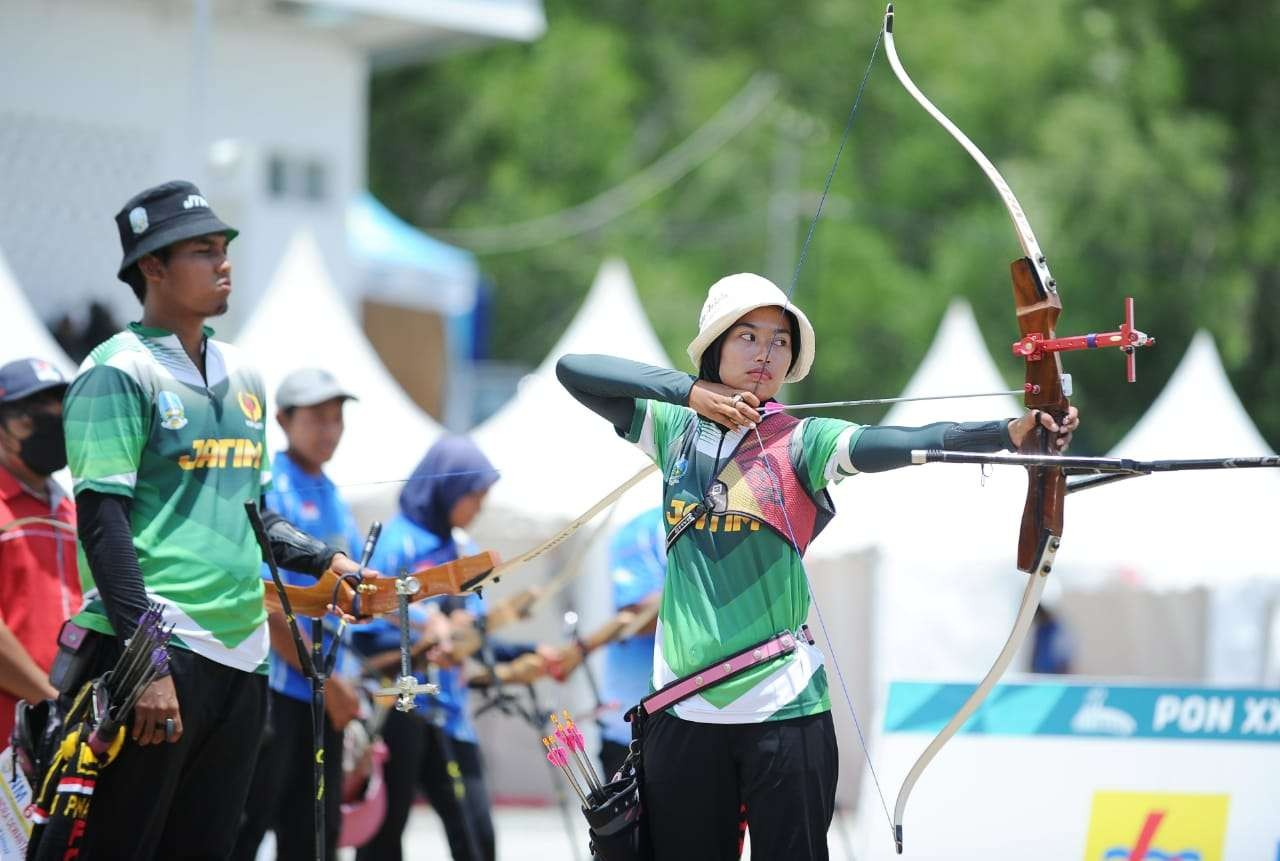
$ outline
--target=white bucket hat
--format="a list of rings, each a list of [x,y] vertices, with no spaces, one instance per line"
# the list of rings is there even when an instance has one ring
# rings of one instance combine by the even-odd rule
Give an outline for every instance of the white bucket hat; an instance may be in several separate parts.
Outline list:
[[[689,345],[687,351],[695,369],[700,367],[703,353],[715,340],[745,314],[757,308],[772,306],[784,308],[794,314],[799,324],[799,354],[793,357],[793,364],[784,382],[797,382],[803,379],[811,368],[815,353],[815,335],[809,320],[799,308],[789,303],[784,293],[771,281],[759,275],[748,273],[741,273],[723,277],[711,286],[699,317],[699,333]]]

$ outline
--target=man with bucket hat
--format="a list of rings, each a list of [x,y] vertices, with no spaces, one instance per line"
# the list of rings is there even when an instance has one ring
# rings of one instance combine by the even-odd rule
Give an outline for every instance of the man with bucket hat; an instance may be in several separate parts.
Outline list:
[[[264,722],[268,641],[258,547],[243,504],[259,500],[269,485],[262,379],[237,348],[215,339],[206,319],[226,313],[232,289],[228,245],[238,232],[219,219],[194,184],[178,181],[151,187],[128,200],[115,217],[123,253],[118,272],[142,303],[142,319],[93,349],[65,397],[66,442],[79,512],[80,566],[86,604],[72,622],[84,635],[61,638],[79,662],[59,688],[65,694],[110,667],[151,601],[161,606],[166,626],[173,626],[168,673],[152,682],[134,708],[128,740],[112,766],[101,772],[85,829],[68,848],[90,858],[226,858],[232,851]],[[272,551],[282,567],[318,576],[331,567],[339,575],[358,571],[356,563],[336,549],[305,534],[274,512],[263,512]]]

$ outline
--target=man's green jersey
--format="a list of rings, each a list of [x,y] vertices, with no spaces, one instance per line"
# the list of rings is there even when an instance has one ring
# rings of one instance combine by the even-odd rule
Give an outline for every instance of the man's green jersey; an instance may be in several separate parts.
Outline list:
[[[790,541],[766,525],[744,517],[704,515],[676,541],[670,552],[656,635],[652,683],[655,689],[780,633],[798,630],[808,619],[810,596],[802,560]],[[755,437],[744,438],[745,431],[724,432],[688,408],[652,400],[636,400],[636,412],[627,438],[657,462],[664,475],[664,512],[669,529],[679,521],[686,508],[700,501],[738,445],[752,446]],[[712,687],[673,707],[677,717],[697,722],[735,724],[794,718],[830,710],[828,687],[821,651],[801,640],[797,650]],[[807,418],[793,429],[792,467],[804,488],[813,496],[833,482],[856,473],[849,456],[862,427],[835,419]],[[690,449],[681,445],[696,422],[696,437]]]
[[[261,379],[233,346],[212,340],[212,330],[206,328],[205,378],[201,375],[173,333],[133,324],[92,351],[65,396],[64,417],[69,462],[76,494],[88,490],[131,498],[132,534],[148,598],[162,605],[166,622],[175,625],[175,643],[227,667],[265,673],[268,648],[259,549],[244,510],[244,502],[258,500],[270,477],[264,422],[265,396]],[[78,553],[86,603],[74,621],[102,633],[113,633],[82,547]]]

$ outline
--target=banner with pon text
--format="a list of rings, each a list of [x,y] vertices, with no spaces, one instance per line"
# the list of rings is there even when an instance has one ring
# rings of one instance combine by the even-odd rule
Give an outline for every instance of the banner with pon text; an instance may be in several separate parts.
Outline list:
[[[1179,687],[1090,680],[1038,677],[1000,685],[924,771],[909,799],[903,820],[904,854],[896,857],[889,828],[870,779],[863,782],[859,815],[860,859],[1034,859],[1038,861],[1280,861],[1280,690]],[[974,688],[970,684],[903,681],[891,683],[872,757],[891,810],[901,781],[930,740],[957,711]]]

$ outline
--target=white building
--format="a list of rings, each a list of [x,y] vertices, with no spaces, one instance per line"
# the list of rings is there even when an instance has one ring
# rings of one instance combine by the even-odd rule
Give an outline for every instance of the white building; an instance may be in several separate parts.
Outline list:
[[[365,189],[368,80],[373,65],[408,62],[497,40],[532,40],[546,29],[540,0],[52,0],[0,0],[0,202],[0,244],[17,280],[43,319],[82,312],[92,298],[105,302],[120,321],[136,318],[137,305],[129,289],[114,277],[121,254],[112,216],[128,197],[150,184],[183,177],[198,183],[221,217],[242,231],[233,245],[235,285],[231,313],[217,325],[221,336],[233,337],[274,271],[289,237],[303,226],[316,235],[337,284],[351,292],[360,280],[348,251],[347,208]]]

